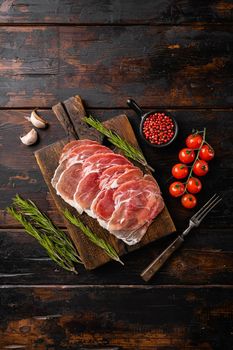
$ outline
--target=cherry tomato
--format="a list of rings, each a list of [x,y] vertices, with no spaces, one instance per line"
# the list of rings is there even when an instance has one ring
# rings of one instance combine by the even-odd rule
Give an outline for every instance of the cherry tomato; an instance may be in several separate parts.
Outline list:
[[[206,161],[202,160],[197,160],[194,165],[193,170],[194,174],[198,176],[202,176],[206,175],[209,169],[208,170],[208,165]]]
[[[184,194],[181,199],[181,202],[184,207],[190,209],[195,207],[197,203],[196,197],[194,195],[190,194]]]
[[[209,161],[213,159],[214,157],[214,151],[211,147],[207,145],[203,145],[201,148],[200,153],[199,152],[200,159],[207,161]]]
[[[184,193],[185,187],[183,183],[179,182],[174,182],[170,185],[169,190],[170,194],[174,197],[178,197],[182,195]]]
[[[201,191],[202,186],[201,182],[198,178],[192,177],[188,180],[187,187],[187,189],[190,193],[195,194]]]
[[[193,162],[195,158],[195,152],[191,149],[187,148],[183,148],[179,153],[179,160],[183,163],[187,164]]]
[[[201,135],[196,133],[197,134],[192,134],[187,137],[186,142],[187,147],[193,149],[198,149],[200,146],[202,142],[202,137]]]
[[[185,178],[188,174],[188,168],[185,164],[179,163],[177,164],[175,164],[172,169],[172,173],[173,177],[175,177],[177,179],[181,179]]]

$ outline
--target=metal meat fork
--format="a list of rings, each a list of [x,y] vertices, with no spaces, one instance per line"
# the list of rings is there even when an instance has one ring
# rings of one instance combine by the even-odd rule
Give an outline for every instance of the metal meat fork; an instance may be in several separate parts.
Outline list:
[[[200,226],[199,225],[205,217],[222,199],[216,193],[198,212],[191,217],[188,228],[171,243],[153,262],[141,273],[141,277],[146,281],[149,281],[154,274],[156,273],[172,254],[174,252],[179,248],[184,241],[185,236],[189,233],[192,228],[196,227]]]

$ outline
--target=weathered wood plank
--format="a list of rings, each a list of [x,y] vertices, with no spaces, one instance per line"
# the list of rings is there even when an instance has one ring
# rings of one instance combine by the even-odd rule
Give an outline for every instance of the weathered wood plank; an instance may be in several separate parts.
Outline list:
[[[153,241],[172,233],[176,230],[174,224],[168,211],[166,205],[161,213],[151,224],[143,238],[137,245],[129,246],[117,239],[106,230],[101,227],[96,220],[83,212],[81,219],[87,226],[94,230],[97,235],[113,245],[119,255],[122,255],[139,248]],[[62,125],[69,136],[71,128],[75,132],[76,138],[85,139],[92,139],[100,141],[103,136],[94,129],[87,126],[82,119],[87,115],[81,99],[78,95],[70,98],[62,103],[58,104],[59,107],[64,106],[65,115],[56,110],[56,106],[52,108],[60,122],[62,119]],[[51,145],[43,148],[35,152],[35,156],[45,181],[57,207],[61,214],[66,208],[75,214],[78,212],[72,208],[57,195],[51,183],[56,167],[57,167],[60,155],[65,143],[61,140]],[[93,269],[98,267],[111,260],[101,249],[97,247],[78,229],[65,220],[70,235],[80,255],[86,269]],[[119,135],[132,144],[135,148],[140,148],[130,123],[126,115],[122,114],[114,117],[104,122],[105,126],[110,129],[115,131]]]
[[[53,112],[54,112],[58,119],[58,120],[65,131],[66,131],[66,135],[69,141],[77,138],[77,135],[75,130],[74,125],[71,124],[69,118],[65,109],[64,108],[63,104],[60,102],[59,103],[52,107]]]
[[[61,214],[67,228],[70,236],[74,244],[78,251],[86,269],[93,269],[111,260],[108,255],[103,252],[104,251],[94,244],[83,234],[81,230],[70,224],[70,222],[63,217],[62,212],[67,208],[74,216],[77,212],[77,211],[65,203],[59,195],[58,197],[51,183],[51,180],[57,166],[62,149],[66,143],[62,141],[59,141],[36,152],[35,155],[37,162],[40,168],[41,172],[50,192],[58,210]],[[108,241],[116,250],[119,255],[120,255],[126,251],[122,243],[117,241],[115,237],[109,236],[108,232],[100,227],[97,222],[90,218],[87,214],[83,213],[82,216],[82,222],[96,232],[99,237]]]
[[[232,287],[212,287],[198,288],[181,286],[177,288],[154,286],[143,287],[139,286],[124,286],[120,288],[112,286],[63,286],[59,287],[49,288],[42,287],[38,288],[8,287],[1,289],[0,293],[2,302],[0,336],[1,349],[12,348],[17,345],[27,350],[52,348],[64,350],[68,349],[133,349],[146,350],[163,349],[206,350],[221,349],[230,350],[232,346],[232,295]]]
[[[94,284],[106,285],[129,284],[142,284],[140,273],[148,264],[152,260],[171,242],[172,237],[167,237],[156,242],[147,247],[122,258],[126,266],[123,267],[116,263],[112,262],[92,272],[88,272],[80,265],[77,266],[78,276],[69,273],[61,269],[49,259],[46,253],[39,245],[36,240],[26,234],[21,230],[15,230],[8,229],[4,230],[0,230],[0,285],[6,285],[11,284],[15,285],[19,284],[24,285],[35,284],[39,285],[44,284],[48,285],[59,284],[75,284],[79,285]],[[183,246],[167,263],[156,275],[150,282],[150,284],[161,285],[174,285],[181,284],[186,285],[219,284],[229,284],[233,279],[233,253],[232,230],[222,228],[220,233],[219,229],[207,229],[200,227],[189,236]]]
[[[217,22],[232,23],[233,19],[232,12],[233,7],[231,0],[203,1],[199,1],[194,4],[192,0],[172,0],[168,1],[164,0],[160,1],[148,0],[145,3],[140,0],[103,0],[99,1],[95,0],[59,0],[55,1],[35,0],[2,0],[0,8],[0,23],[46,23],[101,24],[146,24],[176,24],[198,22],[216,23]]]
[[[92,140],[96,141],[100,143],[103,141],[103,135],[101,135],[98,131],[93,128],[90,128],[83,120],[84,117],[87,116],[83,102],[80,96],[76,95],[71,97],[63,102],[62,104],[68,115],[68,121],[66,117],[66,124],[70,124],[74,127],[76,135],[76,138],[83,139],[88,138]],[[56,105],[52,107],[52,109],[59,121],[60,119],[60,113],[56,111]],[[62,125],[64,129],[67,134],[67,129],[66,125]]]
[[[167,149],[151,152],[150,147],[140,142],[143,151],[149,163],[157,169],[156,176],[161,187],[170,212],[178,229],[185,228],[190,212],[182,208],[179,201],[170,197],[167,190],[171,167],[178,160],[177,155],[178,151],[184,144],[184,139],[193,127],[200,128],[206,126],[208,139],[216,151],[216,157],[210,164],[210,172],[203,180],[203,190],[198,197],[202,204],[215,190],[226,197],[223,205],[216,208],[205,220],[204,227],[222,228],[223,226],[231,228],[232,224],[232,183],[233,179],[232,170],[231,137],[233,126],[232,111],[216,110],[170,110],[170,113],[176,117],[180,127],[180,135],[175,145]],[[1,201],[0,206],[1,210],[11,203],[11,198],[17,193],[33,200],[54,219],[57,224],[63,224],[52,201],[34,158],[33,152],[66,136],[64,132],[51,111],[41,110],[41,115],[48,119],[50,124],[48,130],[40,130],[40,142],[37,146],[27,147],[21,144],[18,137],[31,128],[30,124],[24,119],[24,115],[29,115],[29,111],[5,110],[1,112],[0,169],[1,173],[0,182],[0,195]],[[92,114],[104,120],[115,115],[121,111],[90,110]],[[15,221],[8,217],[1,215],[0,220],[0,227],[17,227]],[[132,111],[128,111],[136,133],[139,121]]]
[[[88,105],[92,107],[124,107],[126,98],[133,97],[143,106],[173,106],[232,107],[232,62],[233,42],[232,27],[226,26],[203,26],[161,26],[157,27],[151,26],[41,26],[0,27],[1,52],[0,67],[1,75],[0,82],[1,86],[0,103],[1,107],[22,107],[33,106],[48,107],[73,95],[78,94],[84,97]]]
[[[228,196],[224,206],[218,208],[206,218],[200,228],[190,236],[183,250],[167,265],[151,283],[207,283],[227,283],[232,279],[231,275],[232,247],[232,239],[231,235],[232,223],[232,203],[229,199],[232,195],[231,189],[232,179],[232,156],[230,150],[232,123],[232,112],[221,110],[173,110],[169,112],[176,116],[181,130],[181,134],[174,147],[158,152],[151,152],[150,148],[140,143],[150,163],[158,169],[156,176],[163,189],[165,199],[176,225],[180,229],[184,228],[187,224],[190,212],[183,209],[176,200],[170,198],[166,190],[172,164],[176,162],[178,149],[182,146],[183,140],[193,126],[200,128],[207,126],[208,139],[216,151],[216,159],[210,164],[211,168],[208,178],[203,179],[204,188],[200,197],[202,203],[215,190]],[[40,111],[41,115],[49,119],[50,125],[47,131],[40,131],[42,143],[30,149],[20,144],[17,136],[24,132],[29,125],[24,117],[29,111],[7,111],[1,111],[1,150],[0,154],[1,172],[1,209],[8,205],[15,193],[20,193],[26,198],[31,198],[58,223],[63,223],[56,210],[34,160],[33,152],[41,146],[55,142],[57,138],[63,138],[65,134],[51,111]],[[74,277],[58,269],[53,263],[46,260],[30,260],[30,265],[28,259],[33,258],[44,259],[45,255],[34,242],[21,232],[19,240],[23,242],[23,248],[16,253],[18,241],[14,232],[5,235],[1,234],[3,250],[0,254],[3,258],[1,283],[31,283],[35,281],[43,283],[46,273],[48,283],[72,282]],[[131,254],[125,259],[127,270],[117,266],[112,274],[113,264],[102,268],[95,273],[85,273],[80,268],[80,274],[77,278],[77,283],[90,283],[118,283],[129,280],[133,283],[141,283],[139,272],[170,242],[169,237],[140,252]],[[117,111],[92,110],[91,113],[103,120],[114,115]],[[1,219],[1,227],[17,226],[13,220],[6,217],[4,223]],[[132,112],[128,111],[136,131],[138,120]],[[225,231],[222,227],[228,227],[229,231]]]

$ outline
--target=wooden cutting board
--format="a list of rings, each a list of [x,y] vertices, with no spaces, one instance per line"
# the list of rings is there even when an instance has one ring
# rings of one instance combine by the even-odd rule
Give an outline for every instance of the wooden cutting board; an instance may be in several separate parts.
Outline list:
[[[54,112],[67,133],[67,139],[61,140],[40,150],[35,152],[35,156],[42,173],[57,207],[61,213],[66,207],[74,214],[80,216],[81,220],[93,230],[98,236],[103,238],[113,245],[118,253],[121,256],[146,245],[147,244],[171,233],[175,231],[175,226],[166,207],[153,222],[146,233],[141,242],[133,246],[129,246],[116,238],[100,226],[96,220],[84,213],[81,215],[61,199],[61,197],[57,196],[55,191],[51,184],[51,180],[58,163],[62,148],[68,142],[73,139],[78,138],[82,139],[87,138],[95,140],[103,143],[103,138],[98,132],[85,124],[82,119],[86,114],[81,98],[79,96],[75,96],[53,107]],[[110,259],[103,250],[97,247],[77,228],[64,219],[70,236],[74,243],[84,263],[86,269],[93,269],[109,261]],[[108,128],[117,132],[122,137],[138,148],[139,148],[136,138],[130,123],[126,115],[122,114],[115,117],[103,123]]]

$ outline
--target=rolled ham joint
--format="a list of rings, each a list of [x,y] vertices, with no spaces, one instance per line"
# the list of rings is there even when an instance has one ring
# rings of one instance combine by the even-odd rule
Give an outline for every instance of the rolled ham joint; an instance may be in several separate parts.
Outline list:
[[[90,140],[76,140],[67,144],[63,149],[60,157],[59,164],[55,172],[52,180],[52,184],[58,194],[69,204],[77,210],[81,215],[83,211],[90,216],[96,219],[100,225],[108,230],[109,232],[129,245],[137,244],[145,234],[150,224],[158,215],[164,207],[164,202],[158,184],[152,176],[147,174],[144,175],[140,169],[132,164],[128,159],[121,155],[116,154],[106,147],[99,144],[98,142]]]

